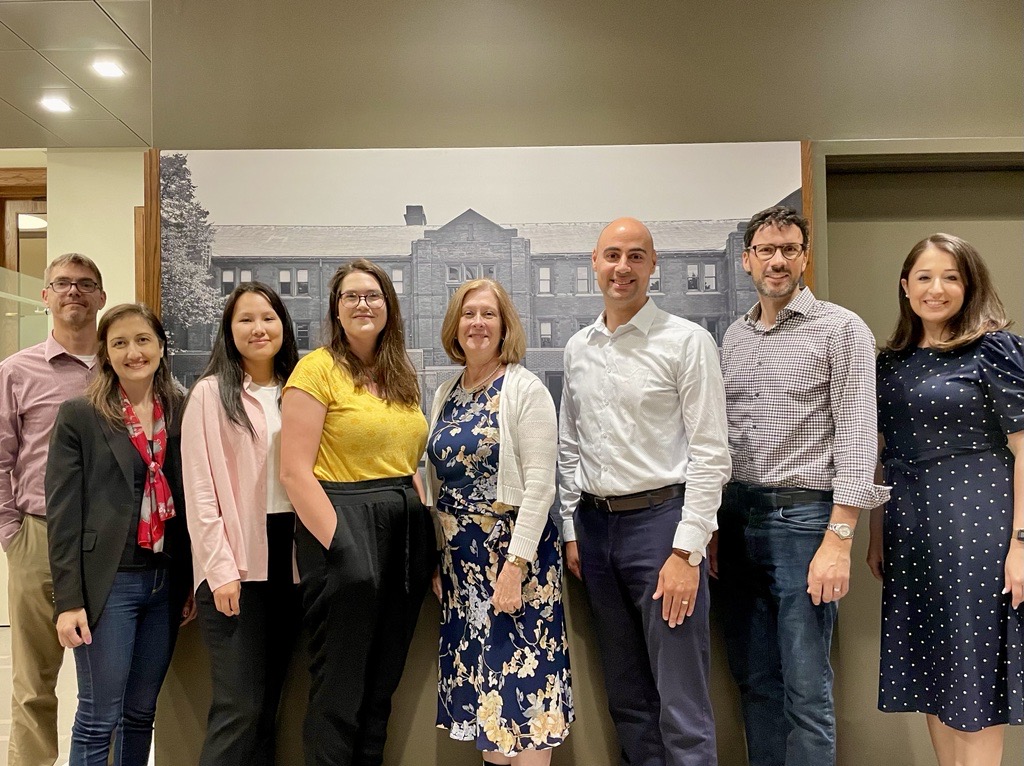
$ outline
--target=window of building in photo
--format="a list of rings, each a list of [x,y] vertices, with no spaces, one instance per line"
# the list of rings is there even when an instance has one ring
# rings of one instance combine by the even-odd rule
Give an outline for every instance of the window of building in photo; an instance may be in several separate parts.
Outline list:
[[[593,318],[577,318],[577,329],[581,330],[593,324],[594,320]]]
[[[229,295],[235,287],[235,269],[223,269],[221,275],[221,292],[223,296]]]
[[[447,264],[447,284],[460,286],[463,282],[480,278],[496,279],[496,266],[493,264]],[[451,289],[448,294],[452,294]]]
[[[252,270],[248,269],[241,269],[239,273],[239,283],[241,284],[248,283],[253,281],[253,274]]]
[[[290,269],[279,269],[279,293],[283,296],[288,296],[292,295],[292,275]]]
[[[655,264],[649,283],[649,293],[662,293],[660,268],[660,264]]]
[[[538,283],[537,292],[540,294],[551,294],[551,268],[549,267],[543,266],[538,268]]]
[[[549,348],[553,346],[553,339],[552,335],[553,331],[553,324],[551,321],[543,320],[539,322],[539,333],[540,347],[545,348]]]
[[[391,278],[396,294],[404,294],[404,268],[391,268]]]
[[[589,266],[577,266],[576,271],[576,294],[589,294],[594,292],[593,285],[593,269]]]
[[[703,265],[704,269],[704,283],[703,290],[706,292],[713,292],[718,290],[717,285],[716,264],[708,263]]]
[[[308,269],[296,269],[296,295],[309,295],[309,274]]]
[[[310,321],[299,321],[295,323],[295,338],[298,350],[308,350],[310,347]]]
[[[718,292],[717,273],[717,265],[714,263],[691,263],[687,265],[687,292]]]

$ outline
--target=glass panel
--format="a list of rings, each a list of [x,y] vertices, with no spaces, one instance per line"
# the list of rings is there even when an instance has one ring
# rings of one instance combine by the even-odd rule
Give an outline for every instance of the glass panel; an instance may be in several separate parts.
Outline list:
[[[9,270],[0,268],[0,359],[5,358],[22,349],[46,340],[49,329],[47,317],[44,312],[46,307],[41,298],[44,283],[41,279]]]
[[[699,290],[699,264],[687,264],[687,291],[695,291]]]
[[[717,291],[716,264],[704,264],[704,291]]]

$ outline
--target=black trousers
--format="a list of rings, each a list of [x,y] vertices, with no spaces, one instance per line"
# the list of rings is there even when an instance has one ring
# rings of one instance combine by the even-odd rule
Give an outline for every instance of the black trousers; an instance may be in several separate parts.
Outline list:
[[[382,763],[392,696],[399,683],[424,595],[436,562],[435,539],[430,514],[417,498],[410,477],[349,483],[321,482],[337,513],[338,523],[330,548],[326,549],[299,523],[295,533],[304,619],[310,633],[311,691],[304,729],[306,766],[378,766]]]
[[[282,689],[301,622],[301,611],[298,590],[293,581],[292,557],[295,515],[291,513],[267,515],[269,566],[267,582],[242,582],[239,616],[228,617],[217,611],[209,585],[204,581],[196,593],[200,624],[211,660],[212,696],[200,766],[272,766],[275,762],[275,734]]]

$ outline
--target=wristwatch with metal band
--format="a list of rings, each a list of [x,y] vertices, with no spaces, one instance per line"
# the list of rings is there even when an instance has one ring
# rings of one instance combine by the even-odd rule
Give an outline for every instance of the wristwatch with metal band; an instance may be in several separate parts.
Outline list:
[[[843,523],[828,523],[827,529],[837,535],[842,540],[847,540],[854,537],[854,530],[849,524]]]
[[[1013,540],[1024,542],[1024,527],[1019,529],[1014,529],[1011,538]]]
[[[505,558],[508,563],[519,568],[525,573],[528,569],[529,563],[525,558],[512,554],[507,554]]]

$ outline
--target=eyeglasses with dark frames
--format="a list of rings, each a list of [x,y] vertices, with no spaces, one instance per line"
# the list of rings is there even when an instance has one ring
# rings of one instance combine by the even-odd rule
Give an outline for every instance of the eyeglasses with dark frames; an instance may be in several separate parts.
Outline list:
[[[803,253],[806,249],[805,245],[798,243],[785,243],[783,244],[763,244],[753,245],[747,248],[747,252],[752,252],[759,260],[764,261],[771,260],[775,255],[777,251],[781,251],[783,256],[787,260],[793,260]]]
[[[361,294],[354,292],[345,292],[340,295],[340,301],[341,305],[347,308],[356,308],[362,300],[370,308],[379,308],[383,306],[385,302],[385,296],[379,292],[370,292],[365,294]]]
[[[87,294],[95,292],[100,287],[99,283],[91,279],[73,280],[60,278],[50,282],[47,287],[59,294],[68,293],[75,286],[80,293]]]

